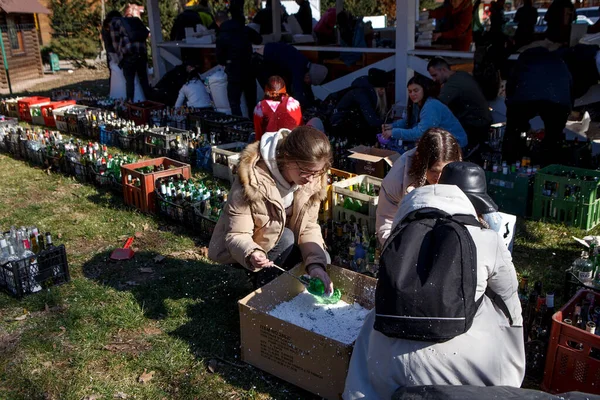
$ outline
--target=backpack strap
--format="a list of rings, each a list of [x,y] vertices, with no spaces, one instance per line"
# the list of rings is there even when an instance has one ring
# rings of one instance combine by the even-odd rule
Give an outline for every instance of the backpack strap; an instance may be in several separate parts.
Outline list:
[[[509,310],[506,304],[502,298],[488,286],[485,291],[485,295],[489,297],[492,301],[504,314],[509,321],[511,327],[513,324],[513,320]]]

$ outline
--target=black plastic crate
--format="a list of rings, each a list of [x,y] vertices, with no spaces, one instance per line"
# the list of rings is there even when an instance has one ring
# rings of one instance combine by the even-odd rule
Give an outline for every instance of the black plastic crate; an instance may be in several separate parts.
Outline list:
[[[186,202],[182,204],[178,204],[165,198],[161,192],[161,186],[160,181],[163,179],[159,179],[155,181],[156,205],[156,210],[159,216],[160,216],[188,227],[193,227],[193,209],[192,205]],[[183,179],[182,175],[178,175],[176,179]]]
[[[246,121],[238,123],[226,127],[226,143],[231,142],[248,142],[251,134],[255,133],[254,123],[250,121]]]
[[[21,298],[26,295],[38,292],[49,287],[62,284],[70,281],[70,276],[66,251],[64,245],[60,245],[46,249],[38,254],[33,256],[6,263],[0,266],[0,287],[17,298]]]
[[[242,124],[251,122],[246,118],[224,114],[220,114],[222,115],[210,116],[204,119],[202,131],[210,140],[211,144],[215,145],[229,143],[233,141],[228,135],[229,133],[229,129]],[[248,138],[247,136],[241,141],[247,142]]]
[[[117,137],[118,147],[125,150],[138,154],[144,154],[144,134],[133,134],[123,135],[119,134]]]
[[[188,114],[188,125],[187,129],[193,131],[197,131],[198,128],[203,129],[203,121],[208,118],[213,118],[216,116],[226,115],[226,114],[218,112],[211,108],[203,109]]]
[[[82,182],[86,182],[90,180],[90,174],[88,169],[85,165],[81,163],[79,158],[78,158],[72,153],[66,155],[66,164],[67,174],[74,176],[78,180]]]

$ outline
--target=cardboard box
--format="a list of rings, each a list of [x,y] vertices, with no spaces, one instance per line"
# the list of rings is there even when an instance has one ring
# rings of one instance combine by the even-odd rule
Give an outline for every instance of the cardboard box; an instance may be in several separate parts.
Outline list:
[[[238,301],[240,316],[241,342],[241,354],[242,360],[269,373],[322,397],[333,400],[341,399],[353,347],[315,333],[276,318],[267,313],[276,306],[293,298],[304,290],[304,286],[292,277],[283,274],[273,281]],[[335,286],[340,288],[343,294],[342,299],[351,304],[356,302],[368,309],[374,308],[376,280],[339,267],[330,265],[327,270]],[[300,276],[305,272],[302,265],[290,270],[293,275]]]
[[[356,173],[369,175],[383,179],[397,158],[401,157],[399,153],[389,150],[370,147],[362,145],[349,150],[353,154],[348,157],[355,160],[356,160]]]

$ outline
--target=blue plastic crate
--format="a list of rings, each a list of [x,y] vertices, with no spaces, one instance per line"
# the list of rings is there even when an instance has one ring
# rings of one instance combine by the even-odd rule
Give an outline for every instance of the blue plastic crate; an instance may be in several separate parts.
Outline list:
[[[103,125],[101,126],[100,127],[100,136],[99,140],[100,144],[104,144],[108,146],[116,146],[118,145],[117,138],[118,140],[117,131],[111,130],[107,130],[105,126]]]

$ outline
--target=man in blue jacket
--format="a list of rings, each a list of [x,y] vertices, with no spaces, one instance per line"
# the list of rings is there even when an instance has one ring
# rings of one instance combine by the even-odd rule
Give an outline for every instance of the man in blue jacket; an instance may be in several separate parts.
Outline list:
[[[314,100],[311,85],[319,85],[325,80],[328,71],[325,66],[311,63],[302,53],[293,46],[282,42],[267,43],[262,50],[257,51],[263,55],[263,61],[259,73],[259,82],[263,87],[271,76],[276,75],[280,76],[285,80],[287,88],[291,89],[291,96],[298,100],[303,108],[308,107]]]
[[[558,55],[550,52],[546,48],[538,47],[527,50],[520,55],[513,71],[507,82],[506,88],[507,124],[504,136],[502,150],[504,159],[509,163],[513,163],[521,158],[526,151],[525,142],[521,137],[521,133],[529,130],[529,120],[539,115],[544,123],[545,136],[541,143],[541,150],[540,159],[534,161],[543,165],[560,162],[561,140],[565,139],[563,132],[573,104],[573,79],[567,66]]]

